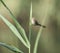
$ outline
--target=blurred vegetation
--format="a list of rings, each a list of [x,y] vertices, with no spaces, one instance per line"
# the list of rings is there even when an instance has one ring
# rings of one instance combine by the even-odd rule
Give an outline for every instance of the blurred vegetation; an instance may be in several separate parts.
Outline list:
[[[40,38],[38,48],[37,50],[39,51],[36,53],[60,53],[60,0],[32,0],[33,6],[33,17],[35,17],[38,21],[38,22],[42,24],[42,21],[46,16],[47,18],[44,24],[45,26],[46,24],[46,27],[43,31]],[[30,4],[31,0],[4,0],[4,1],[6,4],[10,9],[16,17],[18,21],[22,26],[25,30],[27,35],[28,38],[29,36],[28,37],[29,23],[29,17],[30,13],[29,15],[30,11]],[[11,31],[4,23],[0,18],[0,42],[4,42],[15,46],[19,48],[26,53],[28,53],[28,49],[19,41],[17,37],[15,37],[13,33]],[[31,43],[32,47],[31,45],[31,53],[33,52],[34,43],[35,43],[36,36],[38,32],[40,27],[36,26],[32,26],[32,30]],[[8,11],[6,9],[2,4],[0,1],[0,14],[4,15],[6,18],[7,16],[7,18],[10,22],[14,24],[14,22],[13,22],[11,18],[10,20],[10,15]],[[1,47],[0,48],[0,53],[14,53],[12,52],[11,51],[6,49],[7,48]]]

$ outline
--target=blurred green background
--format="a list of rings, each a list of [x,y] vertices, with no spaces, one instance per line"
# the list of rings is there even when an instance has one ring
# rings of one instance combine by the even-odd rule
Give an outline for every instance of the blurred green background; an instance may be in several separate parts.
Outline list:
[[[33,17],[37,18],[35,19],[38,20],[39,23],[42,23],[42,21],[46,16],[46,19],[44,25],[46,25],[46,26],[45,30],[44,28],[40,38],[38,46],[37,53],[60,53],[60,0],[32,0],[33,8]],[[25,30],[27,35],[28,38],[29,36],[28,37],[29,24],[29,17],[30,13],[29,15],[30,11],[30,6],[31,0],[3,0],[5,3],[9,8],[15,16],[18,21],[22,26]],[[14,35],[11,31],[4,23],[0,18],[0,42],[4,42],[8,44],[13,45],[17,47],[26,53],[28,53],[28,49],[20,42],[18,38],[14,36]],[[40,27],[36,26],[32,26],[32,30],[31,41],[31,53],[33,52],[33,49],[36,38],[38,32]],[[14,24],[14,23],[10,17],[10,14],[7,10],[0,1],[0,14],[1,14],[7,18],[10,22]],[[0,46],[0,53],[13,53],[13,52],[5,48]]]

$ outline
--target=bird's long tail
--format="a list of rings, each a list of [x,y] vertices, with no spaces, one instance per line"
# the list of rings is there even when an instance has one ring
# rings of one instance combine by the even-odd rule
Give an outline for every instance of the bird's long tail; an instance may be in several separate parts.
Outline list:
[[[38,25],[44,28],[46,28],[46,26],[39,24]]]

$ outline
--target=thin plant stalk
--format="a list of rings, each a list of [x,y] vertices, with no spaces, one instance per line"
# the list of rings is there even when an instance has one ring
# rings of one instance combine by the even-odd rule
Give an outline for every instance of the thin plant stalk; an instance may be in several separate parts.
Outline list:
[[[41,34],[44,28],[40,27],[39,31],[37,35],[34,47],[33,52],[33,53],[37,53],[37,49],[39,40],[41,36]],[[48,16],[47,16],[49,13],[49,6],[48,4],[45,8],[44,17],[42,23],[43,24],[44,24]],[[43,14],[42,13],[42,15],[43,15]]]
[[[31,3],[30,12],[30,16],[29,27],[29,41],[31,41],[31,33],[32,25],[31,27],[32,23],[31,25],[32,13],[32,1]],[[29,52],[30,53],[31,53],[31,45],[30,43]]]
[[[39,31],[37,35],[34,47],[33,53],[37,53],[37,49],[39,40],[41,36],[41,34],[44,28],[40,27]],[[45,23],[46,17],[45,17],[42,22],[43,25]]]

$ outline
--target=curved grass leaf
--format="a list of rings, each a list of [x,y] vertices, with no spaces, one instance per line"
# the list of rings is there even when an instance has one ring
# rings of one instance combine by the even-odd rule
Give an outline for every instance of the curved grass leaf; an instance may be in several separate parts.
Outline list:
[[[11,30],[21,41],[28,49],[29,47],[28,45],[21,36],[20,34],[14,25],[10,23],[7,19],[0,14],[0,17],[4,22]]]
[[[33,53],[37,53],[37,49],[40,37],[41,37],[41,34],[44,28],[40,27],[40,28],[37,35],[34,47]],[[46,17],[45,17],[42,22],[42,24],[44,24],[46,19]]]
[[[33,53],[37,53],[37,49],[39,40],[42,32],[44,28],[41,27],[38,32],[35,43]],[[46,18],[45,17],[42,23],[44,24]]]
[[[12,46],[2,42],[0,42],[0,46],[2,46],[7,48],[12,51],[16,53],[23,53],[23,52],[14,46]]]
[[[30,43],[26,35],[25,31],[15,18],[15,16],[13,14],[3,1],[4,0],[0,0],[1,2],[4,6],[9,12],[11,16],[11,17],[13,20],[19,32],[22,36],[24,39],[26,43],[27,41],[27,43],[30,47]]]
[[[33,53],[37,53],[37,49],[40,37],[41,37],[41,33],[43,32],[43,28],[41,26],[40,28],[37,35],[34,47]],[[43,16],[44,14],[44,17],[42,21],[42,23],[43,25],[48,17],[49,13],[49,9],[50,9],[48,4],[48,2],[46,6],[45,4],[45,8],[41,10],[45,10],[41,15]],[[44,6],[43,5],[43,7],[44,7]]]

